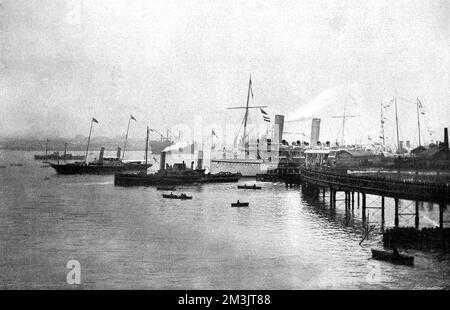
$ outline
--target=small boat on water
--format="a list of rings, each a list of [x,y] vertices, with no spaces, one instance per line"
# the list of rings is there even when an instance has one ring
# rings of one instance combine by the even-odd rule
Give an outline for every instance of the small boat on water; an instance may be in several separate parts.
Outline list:
[[[6,168],[6,166],[2,165],[0,165],[0,168]]]
[[[19,166],[17,167],[25,166],[21,163],[11,163],[10,166]]]
[[[172,199],[182,199],[180,200],[192,199],[192,196],[187,196],[187,195],[183,193],[179,195],[175,195],[172,193],[170,194],[163,194],[163,198]]]
[[[372,255],[373,258],[377,260],[387,261],[393,263],[393,264],[404,265],[413,266],[414,262],[414,258],[415,257],[402,254],[399,253],[398,250],[390,251],[371,249]]]
[[[243,184],[245,185],[238,185],[238,189],[247,189],[260,190],[263,188],[260,186],[256,186],[256,184],[254,184],[251,186],[247,186],[247,184]]]
[[[175,187],[171,187],[167,186],[166,187],[162,186],[163,187],[158,187],[155,189],[162,191],[176,191],[176,188]]]
[[[231,207],[248,207],[249,205],[249,203],[247,202],[239,202],[239,200],[235,203],[231,203]]]

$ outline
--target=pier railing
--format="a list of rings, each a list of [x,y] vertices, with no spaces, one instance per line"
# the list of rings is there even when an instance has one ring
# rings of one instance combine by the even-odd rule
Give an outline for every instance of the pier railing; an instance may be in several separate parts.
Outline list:
[[[357,191],[369,194],[379,195],[403,199],[418,200],[439,203],[450,203],[450,187],[449,183],[433,183],[428,181],[408,180],[404,180],[392,179],[388,177],[358,176],[341,173],[325,170],[319,170],[303,168],[300,170],[301,180],[320,185],[333,187],[339,190]]]

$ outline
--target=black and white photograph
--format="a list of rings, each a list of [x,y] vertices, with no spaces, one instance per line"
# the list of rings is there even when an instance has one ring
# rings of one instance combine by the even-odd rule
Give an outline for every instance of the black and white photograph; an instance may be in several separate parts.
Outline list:
[[[450,155],[448,131],[450,116],[450,2],[446,0],[229,0],[0,0],[0,290],[137,290],[178,292],[166,304],[211,307],[222,305],[255,307],[278,303],[273,291],[388,290],[450,290]]]

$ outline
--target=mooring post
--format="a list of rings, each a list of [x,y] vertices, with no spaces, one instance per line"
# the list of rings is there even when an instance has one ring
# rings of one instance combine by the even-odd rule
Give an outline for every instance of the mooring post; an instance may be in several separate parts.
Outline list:
[[[382,232],[384,232],[385,220],[385,197],[383,196],[381,196],[381,228]]]
[[[419,201],[416,201],[415,206],[415,229],[419,230]]]
[[[366,220],[366,195],[365,193],[361,193],[362,197],[362,220],[365,224]]]
[[[394,224],[397,229],[399,225],[399,200],[398,198],[394,198],[395,204],[395,220]]]
[[[329,189],[330,197],[330,208],[332,208],[333,202],[333,189],[330,185],[330,191]]]
[[[344,191],[344,198],[345,196],[344,200],[345,210],[347,210],[348,204],[348,192],[346,191]]]
[[[352,190],[351,195],[351,204],[353,210],[354,208],[354,193]]]
[[[336,190],[334,189],[332,189],[333,195],[333,204],[332,202],[331,206],[333,209],[336,208]]]
[[[439,226],[442,230],[444,227],[443,215],[444,209],[444,204],[439,204]]]
[[[324,202],[325,200],[325,190],[326,190],[324,186],[322,189],[322,194]]]
[[[357,205],[360,206],[360,194],[358,191],[357,196]]]

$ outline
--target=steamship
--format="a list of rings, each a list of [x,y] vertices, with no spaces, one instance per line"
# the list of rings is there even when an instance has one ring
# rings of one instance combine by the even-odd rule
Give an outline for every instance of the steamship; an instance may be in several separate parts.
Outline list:
[[[140,161],[123,161],[120,157],[120,147],[118,150],[117,157],[103,157],[104,150],[103,146],[100,151],[99,159],[88,163],[84,162],[66,163],[62,164],[58,163],[48,163],[54,169],[55,169],[58,174],[68,175],[81,174],[112,174],[122,172],[145,171],[153,165],[151,164],[147,164]]]
[[[232,173],[240,173],[244,177],[254,177],[258,174],[264,173],[269,169],[273,169],[277,166],[269,156],[266,160],[260,156],[259,143],[256,147],[256,158],[250,158],[249,143],[249,139],[247,131],[247,125],[249,109],[257,108],[258,109],[267,107],[265,106],[249,106],[250,95],[253,96],[251,76],[250,76],[248,87],[247,101],[245,107],[233,107],[228,109],[245,109],[244,118],[242,122],[243,126],[243,134],[241,138],[240,145],[244,145],[244,158],[238,158],[237,152],[235,152],[230,156],[233,158],[227,158],[226,153],[222,152],[222,158],[211,158],[210,163],[210,169],[211,173],[227,172]],[[276,115],[275,120],[275,124],[278,130],[275,143],[281,140],[283,130],[284,116],[280,115]],[[270,152],[271,145],[268,139],[267,144],[267,151]],[[237,135],[235,140],[237,140]]]
[[[87,159],[89,148],[89,144],[91,136],[93,123],[99,123],[96,119],[92,117],[90,128],[86,153],[84,162],[66,163],[62,164],[58,163],[48,163],[59,174],[69,175],[78,174],[111,174],[123,172],[130,172],[145,171],[153,165],[148,163],[148,152],[149,128],[147,127],[146,145],[145,152],[145,163],[138,161],[124,161],[123,159],[125,151],[130,123],[131,119],[136,119],[130,114],[127,131],[122,159],[120,158],[121,152],[120,146],[118,149],[116,157],[104,158],[104,147],[101,148],[98,160],[87,163]]]

